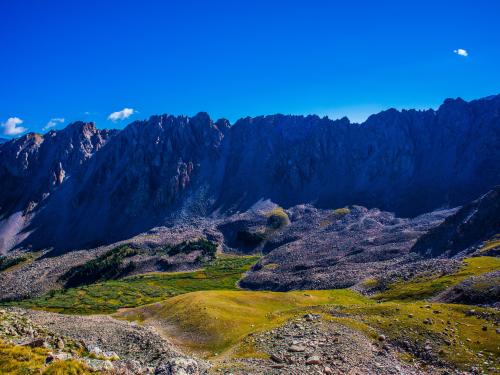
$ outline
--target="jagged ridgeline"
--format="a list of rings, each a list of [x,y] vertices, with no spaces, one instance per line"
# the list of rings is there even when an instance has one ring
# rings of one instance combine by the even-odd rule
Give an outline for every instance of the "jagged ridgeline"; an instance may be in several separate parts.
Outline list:
[[[500,95],[469,102],[447,99],[437,111],[396,110],[391,109],[372,116],[363,124],[352,124],[345,118],[336,121],[316,116],[292,116],[276,115],[241,119],[231,126],[227,120],[212,121],[207,114],[201,113],[193,117],[153,116],[147,120],[134,122],[120,131],[99,130],[91,123],[75,123],[62,130],[41,135],[32,133],[0,145],[0,214],[1,248],[6,251],[18,245],[36,248],[54,247],[60,251],[115,242],[173,220],[246,210],[260,200],[269,199],[285,208],[304,203],[313,203],[320,208],[335,208],[355,204],[394,212],[399,216],[413,216],[445,206],[454,207],[475,199],[500,182],[500,115]]]

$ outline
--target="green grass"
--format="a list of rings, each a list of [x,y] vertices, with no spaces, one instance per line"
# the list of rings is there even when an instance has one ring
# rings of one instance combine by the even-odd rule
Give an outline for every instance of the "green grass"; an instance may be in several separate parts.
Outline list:
[[[500,314],[497,310],[474,307],[476,314],[468,314],[471,306],[420,302],[390,302],[378,303],[351,290],[338,290],[276,292],[254,291],[203,291],[181,295],[158,303],[127,310],[121,310],[116,317],[155,326],[182,348],[197,355],[216,360],[243,357],[257,358],[266,355],[258,352],[246,339],[251,334],[269,330],[281,325],[292,318],[308,313],[318,313],[326,320],[347,326],[364,333],[376,343],[379,334],[385,334],[388,341],[403,346],[405,341],[422,350],[430,341],[436,358],[455,367],[467,370],[472,366],[489,367],[483,363],[485,358],[499,359],[498,340],[494,321],[500,318]],[[424,324],[425,319],[431,319],[433,324]],[[479,357],[479,352],[488,357]]]
[[[479,251],[479,253],[483,254],[488,252],[492,250],[498,250],[496,249],[500,248],[500,234],[496,234],[498,235],[493,236],[490,240],[485,242],[485,243]]]
[[[453,304],[429,303],[421,301],[417,302],[390,302],[371,304],[367,304],[363,306],[341,306],[337,308],[340,318],[332,318],[341,323],[355,326],[374,338],[380,333],[385,334],[388,340],[401,344],[406,341],[423,350],[427,342],[431,342],[433,354],[443,361],[456,367],[467,370],[473,365],[481,367],[485,370],[490,366],[484,365],[484,359],[493,356],[495,362],[500,356],[498,344],[498,336],[494,322],[500,318],[500,314],[497,310],[474,307],[476,314],[468,314],[472,306]],[[424,324],[425,319],[431,319],[433,324]],[[479,356],[480,351],[484,357]],[[483,327],[488,328],[484,332]]]
[[[45,364],[45,360],[48,354],[49,350],[42,348],[32,348],[25,346],[15,345],[0,341],[0,373],[7,375],[31,374],[44,375],[85,375],[91,373],[86,368],[84,364],[74,360],[56,361],[48,365]]]
[[[234,290],[238,281],[243,273],[247,271],[259,258],[255,256],[222,256],[201,270],[189,272],[163,273],[155,273],[133,276],[118,280],[112,280],[85,286],[52,292],[38,298],[10,303],[19,306],[70,314],[82,314],[111,313],[121,308],[128,307],[134,307],[160,301],[180,294],[203,290]]]
[[[470,277],[479,275],[500,269],[500,258],[494,257],[476,257],[472,258],[468,258],[464,260],[464,266],[458,271],[454,273],[435,278],[419,278],[408,281],[401,281],[391,284],[386,291],[377,294],[373,297],[380,301],[415,301],[429,298],[448,288],[457,284]]]
[[[160,322],[160,326],[176,343],[184,348],[206,357],[223,352],[236,345],[249,333],[274,328],[292,317],[303,314],[311,307],[333,304],[338,304],[346,306],[370,304],[375,303],[353,291],[344,289],[338,290],[276,292],[256,291],[203,291],[181,295],[162,302],[133,309],[121,311],[115,316],[129,320],[136,320],[146,324]]]

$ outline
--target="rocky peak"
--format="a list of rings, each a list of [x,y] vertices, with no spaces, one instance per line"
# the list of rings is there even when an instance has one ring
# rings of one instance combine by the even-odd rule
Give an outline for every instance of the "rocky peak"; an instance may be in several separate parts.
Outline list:
[[[53,130],[44,135],[33,133],[29,133],[5,143],[0,149],[0,190],[5,193],[0,198],[0,215],[8,215],[18,210],[25,211],[27,206],[33,207],[43,199],[47,197],[52,190],[63,183],[64,179],[71,175],[97,151],[101,148],[116,131],[98,130],[93,123],[76,122],[59,131]],[[13,188],[11,184],[21,185]]]

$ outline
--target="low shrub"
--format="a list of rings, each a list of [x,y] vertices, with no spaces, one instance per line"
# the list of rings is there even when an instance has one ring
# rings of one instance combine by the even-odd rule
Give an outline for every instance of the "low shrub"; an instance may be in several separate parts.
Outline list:
[[[285,211],[281,207],[277,207],[270,212],[268,214],[267,226],[273,229],[279,229],[289,224],[289,218]]]
[[[333,213],[335,216],[344,216],[350,213],[350,209],[346,207],[342,208],[339,208],[334,210]]]
[[[137,250],[132,249],[126,245],[121,245],[111,250],[100,256],[81,265],[72,268],[61,277],[61,280],[65,282],[66,287],[72,287],[91,284],[100,281],[115,279],[119,278],[131,272],[135,267],[134,263],[130,262],[124,266],[122,261],[126,258],[133,256],[137,254]]]
[[[209,240],[203,238],[193,241],[185,241],[179,244],[175,245],[168,245],[163,248],[164,252],[171,256],[176,255],[181,253],[186,254],[196,251],[201,251],[203,256],[208,257],[212,259],[214,258],[217,250],[217,245]]]
[[[4,256],[0,256],[0,271],[3,271],[8,269],[16,265],[26,261],[28,258],[27,256],[11,257]]]

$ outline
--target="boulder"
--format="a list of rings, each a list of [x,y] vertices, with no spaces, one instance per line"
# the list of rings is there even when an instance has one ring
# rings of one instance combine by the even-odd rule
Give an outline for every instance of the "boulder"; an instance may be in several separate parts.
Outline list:
[[[155,375],[200,375],[198,363],[194,360],[189,358],[184,358],[178,357],[176,358],[172,358],[168,360],[162,362],[156,367],[155,371]]]

